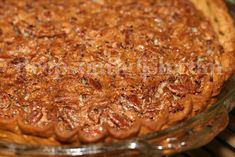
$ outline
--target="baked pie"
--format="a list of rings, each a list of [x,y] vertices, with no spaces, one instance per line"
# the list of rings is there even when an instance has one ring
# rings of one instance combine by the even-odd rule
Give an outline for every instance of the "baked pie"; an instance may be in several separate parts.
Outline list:
[[[0,129],[0,139],[8,140],[20,143],[27,143],[49,145],[92,143],[102,141],[114,141],[142,135],[167,128],[190,118],[207,109],[215,101],[214,96],[218,95],[223,84],[234,71],[235,30],[232,19],[228,14],[223,0],[91,0],[0,0]]]

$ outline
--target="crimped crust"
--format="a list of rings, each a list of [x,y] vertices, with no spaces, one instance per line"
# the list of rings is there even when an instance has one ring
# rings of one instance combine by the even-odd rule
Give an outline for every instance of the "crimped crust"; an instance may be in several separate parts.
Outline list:
[[[214,95],[215,95],[219,94],[220,90],[218,88],[222,86],[224,80],[226,80],[230,77],[233,72],[234,74],[235,67],[234,62],[235,64],[235,32],[234,21],[230,15],[228,13],[228,9],[225,4],[223,0],[216,0],[212,2],[209,0],[191,0],[194,4],[196,8],[203,12],[204,16],[209,20],[212,25],[213,28],[217,35],[220,42],[224,49],[225,53],[221,55],[222,65],[223,65],[226,72],[225,71],[226,74],[221,78],[220,79],[218,75],[217,81],[218,83],[217,87],[215,87],[214,91]]]
[[[224,48],[226,52],[233,51],[234,51],[235,47],[235,38],[234,34],[235,34],[234,22],[230,15],[228,14],[228,10],[223,0],[215,0],[212,2],[209,0],[190,0],[193,2],[197,9],[201,10],[211,23],[219,38],[219,40],[221,44]]]
[[[20,143],[30,143],[50,145],[69,143],[69,144],[90,143],[102,141],[119,140],[142,135],[169,127],[196,115],[206,109],[214,96],[218,95],[224,82],[234,71],[235,30],[232,19],[228,14],[226,6],[222,0],[187,0],[159,0],[155,1],[135,0],[118,1],[110,0],[90,1],[86,0],[54,1],[27,1],[8,0],[10,1],[0,1],[1,10],[0,27],[1,33],[0,50],[0,126],[3,131],[0,132],[0,137]]]

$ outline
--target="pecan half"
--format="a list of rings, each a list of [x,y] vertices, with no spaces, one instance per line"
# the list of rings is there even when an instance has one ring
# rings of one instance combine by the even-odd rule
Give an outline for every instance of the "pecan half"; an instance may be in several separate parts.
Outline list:
[[[181,96],[182,97],[186,95],[187,94],[192,94],[196,92],[196,86],[192,83],[193,82],[189,79],[186,80],[179,83],[174,83],[170,84],[167,86],[170,91],[174,94],[178,96]]]
[[[100,122],[100,117],[103,112],[105,108],[104,106],[91,106],[88,111],[88,117],[97,124],[98,123]]]
[[[16,129],[15,125],[16,127],[17,118],[19,114],[19,110],[15,104],[17,103],[12,100],[11,100],[10,96],[4,93],[0,93],[0,128],[6,130],[14,131]]]
[[[75,140],[76,138],[77,133],[78,129],[79,121],[78,114],[78,110],[76,106],[58,106],[57,108],[57,112],[56,116],[57,122],[55,128],[56,137],[59,141],[64,142],[71,142]]]
[[[121,104],[126,106],[127,107],[133,108],[135,111],[140,112],[142,111],[141,103],[138,97],[136,96],[138,95],[132,95],[128,96],[121,96],[120,100]]]
[[[102,86],[99,80],[95,79],[89,79],[89,82],[95,89],[100,90],[102,89]]]
[[[41,110],[39,109],[33,111],[26,117],[26,121],[30,124],[34,124],[40,121],[43,116],[43,114]]]
[[[170,108],[170,112],[175,113],[179,112],[184,110],[184,106],[181,104],[177,102],[175,102],[175,104],[174,102]]]
[[[11,103],[9,96],[6,94],[0,94],[0,108],[1,110],[6,109],[10,107]]]
[[[22,132],[23,132],[26,134],[35,135],[41,137],[50,137],[54,132],[54,128],[53,130],[54,124],[52,120],[49,115],[50,115],[49,111],[47,108],[41,107],[35,104],[34,105],[28,106],[26,110],[25,108],[25,111],[21,113],[21,116],[19,116],[18,121],[18,125]]]
[[[109,117],[112,122],[118,127],[120,128],[124,128],[130,126],[130,122],[127,122],[129,121],[122,116],[115,113],[111,113],[110,115],[109,113]]]
[[[79,120],[78,116],[77,112],[78,113],[77,109],[69,106],[65,106],[65,107],[60,108],[58,112],[57,118],[59,119],[59,123],[63,123],[66,130],[70,130],[71,128],[71,130],[75,129],[78,125]]]

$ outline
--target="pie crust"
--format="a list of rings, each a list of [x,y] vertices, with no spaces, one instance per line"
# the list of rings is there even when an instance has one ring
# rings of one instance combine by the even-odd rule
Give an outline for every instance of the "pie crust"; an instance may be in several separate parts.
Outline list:
[[[234,72],[235,29],[231,18],[227,12],[227,8],[222,0],[127,0],[123,1],[119,0],[37,0],[9,0],[0,2],[0,82],[0,138],[18,143],[28,143],[44,145],[76,144],[120,140],[142,135],[167,128],[186,120],[207,109],[219,93],[223,84]]]

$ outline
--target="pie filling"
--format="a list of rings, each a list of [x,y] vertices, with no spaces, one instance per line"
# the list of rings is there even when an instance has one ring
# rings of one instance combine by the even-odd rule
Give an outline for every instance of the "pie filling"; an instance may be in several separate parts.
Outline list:
[[[206,108],[211,99],[218,91],[225,78],[227,72],[222,63],[226,53],[221,46],[211,25],[189,0],[77,0],[42,0],[25,0],[21,1],[15,0],[0,0],[0,128],[22,135],[31,135],[44,138],[54,138],[62,143],[70,143],[76,141],[88,143],[100,141],[107,138],[124,139],[134,136],[141,135],[166,128],[194,116]]]

